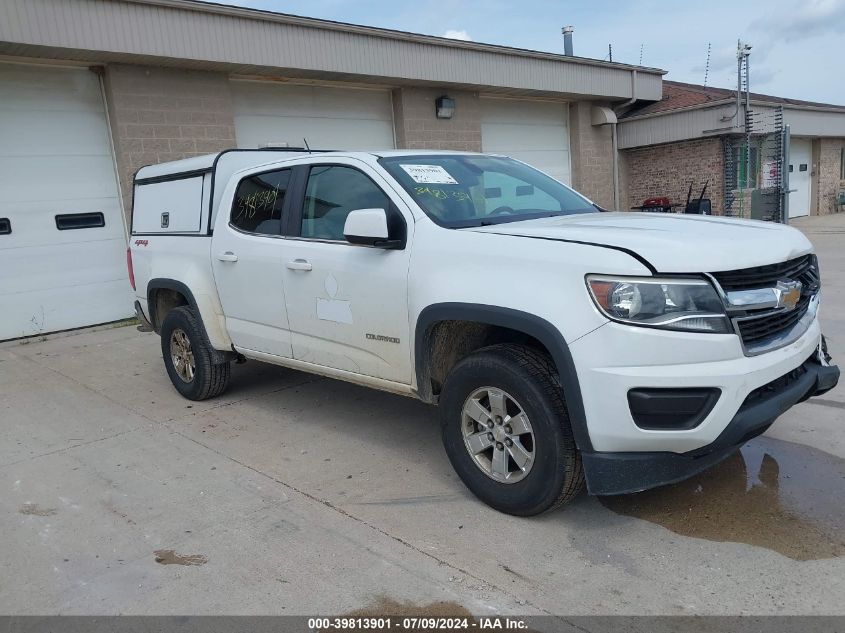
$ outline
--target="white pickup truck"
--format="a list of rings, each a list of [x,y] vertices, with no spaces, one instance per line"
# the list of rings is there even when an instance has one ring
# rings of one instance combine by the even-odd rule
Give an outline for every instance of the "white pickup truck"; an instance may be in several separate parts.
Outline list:
[[[454,468],[473,494],[507,514],[534,515],[570,500],[586,485],[591,494],[625,494],[680,480],[709,467],[767,428],[790,406],[835,387],[840,373],[828,356],[817,317],[820,276],[810,242],[797,230],[777,224],[699,216],[605,212],[571,189],[523,163],[501,156],[436,151],[330,152],[235,150],[140,169],[136,176],[129,267],[142,327],[160,333],[164,363],[174,387],[189,400],[215,397],[227,387],[231,361],[264,361],[409,396],[439,405],[443,442]]]

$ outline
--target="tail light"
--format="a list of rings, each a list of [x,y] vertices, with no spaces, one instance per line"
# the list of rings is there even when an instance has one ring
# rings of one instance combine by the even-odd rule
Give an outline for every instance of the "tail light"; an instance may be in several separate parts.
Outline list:
[[[134,292],[136,290],[136,286],[132,258],[131,249],[127,247],[127,251],[126,255],[128,274],[130,284]]]

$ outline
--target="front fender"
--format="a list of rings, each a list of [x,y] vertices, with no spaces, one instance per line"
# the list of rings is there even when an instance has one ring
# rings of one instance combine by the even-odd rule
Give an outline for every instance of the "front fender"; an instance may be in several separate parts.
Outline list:
[[[415,370],[419,394],[422,399],[430,399],[431,395],[422,391],[430,388],[429,364],[430,335],[435,324],[442,321],[456,320],[467,321],[508,328],[526,334],[540,341],[549,352],[557,369],[559,381],[563,391],[576,444],[583,451],[592,451],[592,446],[587,428],[580,386],[576,369],[567,344],[559,330],[549,322],[533,314],[503,307],[479,304],[448,302],[428,306],[419,314],[415,332]]]

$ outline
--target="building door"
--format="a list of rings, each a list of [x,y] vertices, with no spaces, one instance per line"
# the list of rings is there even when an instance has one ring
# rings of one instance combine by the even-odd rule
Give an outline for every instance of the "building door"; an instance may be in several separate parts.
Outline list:
[[[302,147],[304,138],[312,149],[376,150],[394,148],[393,115],[390,91],[377,89],[362,89],[301,85],[281,85],[274,83],[251,81],[232,81],[235,129],[238,148],[253,148],[270,145]]]
[[[131,288],[127,279],[125,227],[119,199],[107,121],[98,76],[86,69],[0,63],[0,340],[10,339],[108,322],[133,315]]]
[[[568,117],[568,107],[566,103],[493,98],[482,98],[481,103],[481,117],[482,151],[492,153],[503,154],[530,164],[563,183],[571,184],[570,151]]]
[[[789,187],[791,191],[789,195],[789,217],[791,218],[809,215],[810,209],[811,175],[812,170],[811,159],[811,144],[809,140],[792,138],[790,142],[789,155]]]

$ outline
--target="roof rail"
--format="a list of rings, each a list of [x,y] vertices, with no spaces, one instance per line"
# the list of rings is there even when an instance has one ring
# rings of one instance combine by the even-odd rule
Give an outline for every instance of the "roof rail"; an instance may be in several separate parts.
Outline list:
[[[294,152],[317,153],[325,153],[343,151],[338,149],[317,149],[301,147],[291,147],[287,146],[283,147],[279,147],[267,146],[268,147],[250,148],[238,148],[244,151],[271,151]]]

